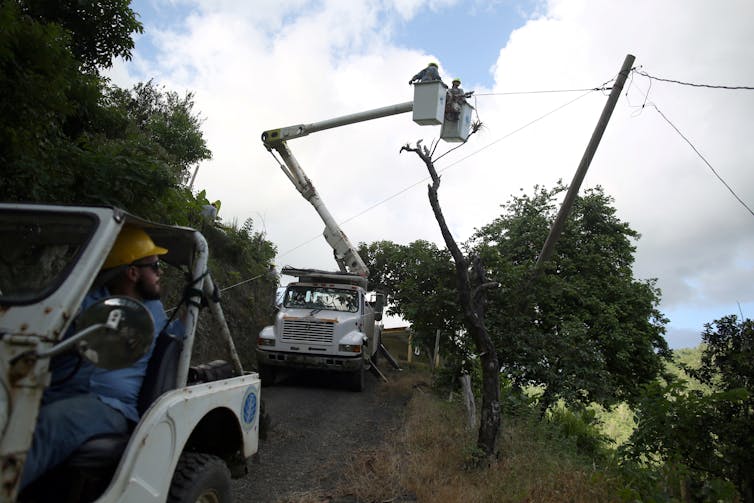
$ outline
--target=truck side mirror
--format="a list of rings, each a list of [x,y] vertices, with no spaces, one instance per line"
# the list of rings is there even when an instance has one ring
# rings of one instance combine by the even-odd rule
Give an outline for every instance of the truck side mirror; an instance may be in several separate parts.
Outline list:
[[[384,304],[385,299],[384,294],[380,293],[376,293],[375,296],[374,308],[375,312],[375,321],[381,321],[383,316]]]

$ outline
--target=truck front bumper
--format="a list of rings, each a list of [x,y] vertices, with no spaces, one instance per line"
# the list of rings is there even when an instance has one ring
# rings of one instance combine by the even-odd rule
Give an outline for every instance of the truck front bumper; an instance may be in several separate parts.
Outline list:
[[[361,369],[364,365],[364,361],[361,355],[356,355],[352,357],[325,355],[315,355],[276,351],[268,351],[257,349],[256,354],[258,364],[278,367],[308,369],[319,369],[346,372],[352,372]]]

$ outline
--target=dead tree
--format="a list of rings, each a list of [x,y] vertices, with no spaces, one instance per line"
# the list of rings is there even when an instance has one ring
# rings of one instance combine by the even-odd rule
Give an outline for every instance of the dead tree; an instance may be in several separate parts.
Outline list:
[[[425,164],[430,174],[433,183],[428,186],[428,197],[446,245],[454,259],[459,299],[463,310],[465,326],[473,340],[482,365],[482,400],[480,424],[477,442],[477,446],[487,458],[494,455],[501,421],[500,406],[499,363],[496,350],[484,323],[484,289],[498,284],[485,282],[481,261],[474,259],[475,286],[472,291],[472,281],[469,262],[460,250],[448,228],[439,203],[438,194],[440,179],[435,168],[431,150],[421,144],[421,139],[414,148],[407,145],[401,148],[401,152],[405,150],[416,153]],[[479,129],[479,124],[475,123],[472,134]]]

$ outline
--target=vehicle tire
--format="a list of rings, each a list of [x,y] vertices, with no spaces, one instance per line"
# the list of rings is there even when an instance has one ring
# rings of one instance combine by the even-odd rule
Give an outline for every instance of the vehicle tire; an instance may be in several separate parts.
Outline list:
[[[363,365],[359,370],[355,371],[348,375],[349,380],[348,385],[349,389],[356,392],[362,392],[364,388],[365,384],[365,369]]]
[[[210,454],[193,452],[187,452],[182,454],[174,473],[167,501],[171,503],[231,503],[230,471],[226,465],[219,457]]]
[[[276,370],[274,367],[262,364],[259,364],[259,374],[261,381],[262,386],[270,386],[274,384],[276,376]]]

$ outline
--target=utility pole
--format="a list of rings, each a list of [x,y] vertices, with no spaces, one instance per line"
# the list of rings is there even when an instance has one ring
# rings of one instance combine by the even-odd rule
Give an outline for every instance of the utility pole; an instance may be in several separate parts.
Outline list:
[[[576,198],[581,185],[610,119],[629,72],[635,59],[634,55],[628,54],[626,56],[601,115],[568,190],[562,205],[541,251],[534,268],[533,277],[541,273],[544,264],[552,256],[556,244],[563,231],[565,224]]]

